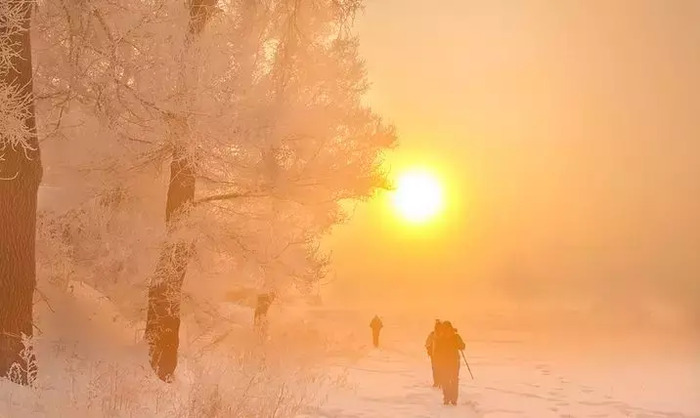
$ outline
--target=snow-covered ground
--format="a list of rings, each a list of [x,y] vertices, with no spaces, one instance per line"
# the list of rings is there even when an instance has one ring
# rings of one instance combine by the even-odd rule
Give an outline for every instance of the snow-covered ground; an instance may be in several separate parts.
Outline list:
[[[442,406],[441,392],[431,387],[430,366],[419,339],[408,340],[403,336],[393,336],[389,327],[382,348],[370,351],[358,361],[334,366],[347,372],[348,386],[332,393],[324,407],[303,417],[353,418],[368,417],[557,417],[700,417],[700,355],[690,352],[665,356],[650,352],[648,356],[605,354],[598,350],[583,350],[579,353],[569,351],[565,353],[533,346],[516,339],[495,339],[468,342],[467,354],[475,379],[471,380],[465,366],[461,369],[460,400],[456,407]]]
[[[146,348],[138,333],[142,326],[126,321],[106,297],[86,284],[72,282],[68,294],[51,298],[55,306],[39,316],[42,331],[36,341],[40,372],[36,389],[28,389],[0,380],[0,417],[246,417],[350,418],[437,417],[641,417],[700,417],[700,352],[694,338],[681,335],[680,339],[645,336],[633,329],[628,335],[615,334],[613,339],[596,329],[589,337],[580,332],[556,336],[539,331],[527,333],[507,314],[505,325],[471,315],[472,320],[454,321],[468,345],[466,353],[476,379],[472,380],[463,366],[458,406],[442,406],[441,393],[431,387],[430,364],[422,346],[432,319],[415,313],[385,317],[381,348],[370,348],[369,313],[348,309],[280,305],[271,311],[271,338],[262,346],[251,337],[250,309],[232,306],[225,310],[225,320],[200,327],[187,320],[182,331],[183,347],[176,382],[170,386],[156,380],[147,364]]]

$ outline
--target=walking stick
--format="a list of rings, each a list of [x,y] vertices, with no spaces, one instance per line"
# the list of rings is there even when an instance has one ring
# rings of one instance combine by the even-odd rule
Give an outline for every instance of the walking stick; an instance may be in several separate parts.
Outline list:
[[[468,369],[470,375],[472,379],[473,381],[474,379],[474,377],[472,373],[469,365],[466,358],[464,353],[463,350],[460,350],[460,352],[465,363]]]

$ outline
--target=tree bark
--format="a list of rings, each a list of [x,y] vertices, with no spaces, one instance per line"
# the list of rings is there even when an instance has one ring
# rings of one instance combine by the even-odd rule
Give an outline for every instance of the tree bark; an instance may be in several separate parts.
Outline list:
[[[193,244],[179,240],[174,242],[168,242],[162,251],[157,265],[154,279],[149,287],[147,321],[145,333],[149,346],[150,364],[159,378],[166,382],[171,382],[176,368],[179,343],[180,309],[182,287]],[[177,137],[173,152],[167,198],[165,219],[168,232],[173,231],[184,212],[193,201],[195,192],[195,171],[193,163],[183,144],[176,144],[183,139]],[[213,10],[216,0],[190,0],[189,5],[190,17],[186,42],[188,46],[203,29]]]
[[[30,32],[30,22],[33,3],[25,0],[10,0],[9,7],[22,7],[22,30],[11,35],[11,44],[16,54],[12,60],[12,66],[2,79],[3,83],[20,87],[22,94],[28,97],[28,113],[24,122],[31,135],[28,139],[29,148],[25,149],[20,145],[13,147],[6,139],[6,127],[0,127],[0,376],[6,376],[15,362],[19,367],[11,379],[21,384],[30,384],[34,374],[27,371],[35,367],[32,352],[22,354],[23,349],[22,334],[30,338],[33,334],[33,319],[32,315],[33,295],[36,283],[35,248],[35,233],[38,188],[42,177],[42,169],[36,129],[33,89]],[[0,36],[7,34],[8,27],[0,26]]]

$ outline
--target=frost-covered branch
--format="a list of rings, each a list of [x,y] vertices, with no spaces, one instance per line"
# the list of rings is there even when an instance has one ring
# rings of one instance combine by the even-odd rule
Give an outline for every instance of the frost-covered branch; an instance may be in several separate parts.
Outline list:
[[[26,21],[29,17],[26,11],[27,7],[31,7],[33,2],[29,0],[23,1],[4,1],[0,3],[0,125],[2,129],[0,136],[0,162],[7,148],[33,150],[30,139],[34,133],[25,121],[30,117],[30,106],[33,100],[31,91],[27,91],[27,86],[17,80],[17,69],[15,63],[21,60],[19,40],[23,33],[29,30],[29,26]]]
[[[194,205],[198,205],[203,203],[219,201],[225,201],[242,198],[258,197],[262,197],[266,195],[260,193],[244,192],[232,192],[230,193],[225,193],[208,196],[202,198],[196,199],[193,203]]]

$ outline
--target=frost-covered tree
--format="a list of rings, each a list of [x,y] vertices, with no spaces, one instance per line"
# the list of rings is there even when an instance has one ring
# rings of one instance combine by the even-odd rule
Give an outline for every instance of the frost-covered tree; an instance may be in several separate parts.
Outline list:
[[[166,381],[170,380],[176,368],[179,342],[181,290],[193,245],[189,240],[175,238],[168,241],[162,250],[156,267],[155,276],[149,285],[146,330],[146,337],[149,343],[151,366],[161,379]],[[191,131],[188,117],[189,103],[188,84],[197,81],[197,64],[187,60],[188,56],[193,55],[190,51],[196,47],[197,38],[214,12],[216,0],[189,0],[189,18],[184,43],[182,73],[175,89],[183,98],[179,112],[172,115],[172,148],[165,214],[165,221],[168,231],[176,229],[180,218],[185,216],[195,196],[196,172],[195,155],[187,151]],[[206,56],[200,65],[206,65]]]
[[[226,289],[242,285],[277,294],[293,287],[307,291],[325,272],[329,257],[318,248],[322,235],[343,219],[342,200],[367,198],[385,183],[380,167],[382,150],[394,143],[394,132],[361,102],[367,82],[350,24],[361,3],[355,0],[229,0],[212,3],[129,0],[122,2],[64,0],[46,3],[41,12],[42,59],[38,69],[45,129],[54,141],[66,139],[92,151],[71,153],[64,158],[86,169],[79,181],[89,181],[98,198],[82,199],[82,209],[65,214],[70,251],[94,255],[100,259],[122,257],[120,265],[149,265],[157,271],[153,277],[140,268],[130,274],[113,271],[126,281],[141,286],[150,275],[147,334],[152,344],[152,364],[161,378],[167,380],[176,366],[181,300],[195,313],[208,300],[221,300]],[[166,209],[166,229],[150,215],[156,206]],[[104,229],[91,240],[75,239],[93,228]],[[107,287],[105,277],[95,277],[96,287]],[[84,268],[105,265],[93,259]],[[167,178],[157,170],[170,166]],[[154,252],[153,239],[162,241]],[[159,262],[141,262],[149,256]],[[182,282],[189,265],[189,280]]]
[[[0,376],[8,376],[17,383],[28,384],[33,379],[34,367],[32,354],[25,351],[24,339],[33,336],[33,297],[35,286],[35,250],[37,194],[42,172],[35,122],[30,33],[30,24],[33,2],[28,0],[7,0],[0,3]]]

